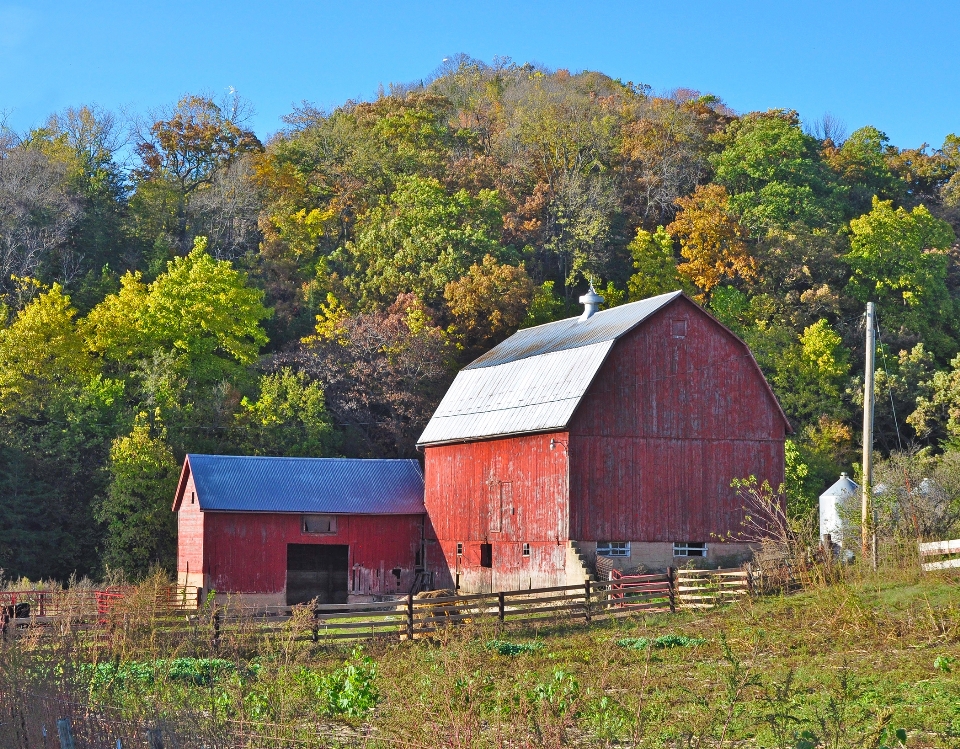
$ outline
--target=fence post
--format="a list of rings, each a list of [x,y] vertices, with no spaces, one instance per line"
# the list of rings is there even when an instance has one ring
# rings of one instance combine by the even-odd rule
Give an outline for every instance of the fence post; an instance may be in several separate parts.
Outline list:
[[[75,745],[70,719],[57,719],[57,727],[60,745],[61,749],[75,749]]]
[[[319,609],[315,607],[312,611],[312,641],[317,644],[319,637]]]
[[[586,579],[584,583],[585,597],[585,622],[589,624],[592,620],[591,613],[591,583],[589,579]]]
[[[672,566],[668,568],[668,580],[669,602],[671,613],[675,613],[677,608],[676,579],[677,568]]]
[[[498,593],[498,619],[500,623],[503,623],[505,618],[505,595],[502,591]]]
[[[748,593],[752,598],[755,594],[754,583],[752,569],[752,565],[749,561],[744,564],[744,569],[746,573],[746,580]]]
[[[149,749],[164,749],[164,746],[162,734],[162,730],[158,728],[153,729],[147,729],[147,736]]]
[[[213,638],[212,645],[215,650],[219,648],[221,633],[221,613],[219,608],[215,608],[213,616]]]
[[[414,597],[412,592],[408,594],[406,606],[407,632],[408,640],[413,640],[414,636]]]

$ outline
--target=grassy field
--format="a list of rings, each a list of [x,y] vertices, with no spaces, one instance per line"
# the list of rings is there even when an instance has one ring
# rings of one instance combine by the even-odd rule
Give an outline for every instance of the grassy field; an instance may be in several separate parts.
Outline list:
[[[175,644],[159,645],[148,620],[98,640],[58,637],[6,643],[0,661],[5,717],[0,733],[3,746],[18,747],[7,734],[18,708],[24,725],[43,719],[31,705],[67,698],[118,721],[166,727],[179,746],[253,747],[357,745],[427,747],[588,746],[703,747],[960,747],[960,579],[942,574],[901,573],[862,576],[790,595],[746,599],[716,611],[650,615],[585,626],[579,622],[534,629],[498,631],[492,626],[468,623],[417,642],[367,642],[361,648],[314,645],[294,637],[310,626],[306,616],[264,639],[225,638],[215,651],[204,630]]]

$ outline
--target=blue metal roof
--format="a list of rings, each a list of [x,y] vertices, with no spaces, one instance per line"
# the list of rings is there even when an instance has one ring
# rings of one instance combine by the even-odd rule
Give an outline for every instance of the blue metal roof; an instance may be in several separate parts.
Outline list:
[[[206,511],[289,512],[345,514],[424,514],[424,479],[417,460],[261,457],[188,454],[187,460],[194,482],[200,509]]]

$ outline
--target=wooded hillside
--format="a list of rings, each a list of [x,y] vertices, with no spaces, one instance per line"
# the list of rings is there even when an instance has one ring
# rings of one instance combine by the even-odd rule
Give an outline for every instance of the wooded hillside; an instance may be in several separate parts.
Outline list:
[[[328,456],[414,456],[413,444],[457,369],[519,328],[575,314],[590,276],[611,306],[682,287],[749,342],[797,431],[788,448],[788,494],[793,514],[809,513],[816,495],[854,462],[858,444],[864,302],[877,301],[882,345],[878,363],[877,448],[895,455],[893,476],[939,477],[951,507],[960,507],[960,460],[951,449],[960,431],[960,139],[901,149],[873,125],[847,132],[828,116],[814,123],[786,110],[736,114],[715,96],[681,89],[665,96],[594,72],[573,73],[499,60],[490,65],[460,56],[423,83],[393,87],[371,102],[348,102],[328,113],[305,104],[287,116],[285,129],[265,144],[248,128],[245,102],[194,95],[129,122],[92,106],[68,110],[28,133],[2,132],[0,139],[0,564],[6,576],[60,577],[119,568],[136,575],[172,560],[175,528],[169,503],[185,452]]]

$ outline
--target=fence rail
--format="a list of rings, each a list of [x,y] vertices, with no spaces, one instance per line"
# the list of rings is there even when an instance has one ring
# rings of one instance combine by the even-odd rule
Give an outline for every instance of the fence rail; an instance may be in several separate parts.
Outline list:
[[[919,543],[919,553],[921,560],[921,568],[925,571],[930,571],[960,567],[960,557],[952,557],[952,555],[960,555],[960,539]],[[934,561],[925,562],[924,559],[931,557],[940,557]]]
[[[247,607],[233,603],[219,607],[201,607],[196,592],[177,587],[157,594],[150,615],[151,627],[156,634],[176,636],[190,629],[208,629],[215,643],[232,634],[264,635],[281,630],[295,616],[305,625],[305,636],[317,641],[385,637],[416,639],[449,625],[485,620],[505,625],[546,624],[560,620],[590,622],[648,612],[674,612],[680,609],[708,609],[753,591],[753,574],[748,566],[742,569],[710,570],[673,569],[663,574],[624,575],[614,570],[606,581],[586,581],[582,584],[482,594],[421,597],[413,594],[387,601],[290,607]],[[139,616],[124,605],[126,590],[114,589],[60,599],[45,590],[0,593],[4,631],[39,633],[67,626],[73,631],[112,631],[129,625]],[[31,609],[16,609],[27,603]]]

